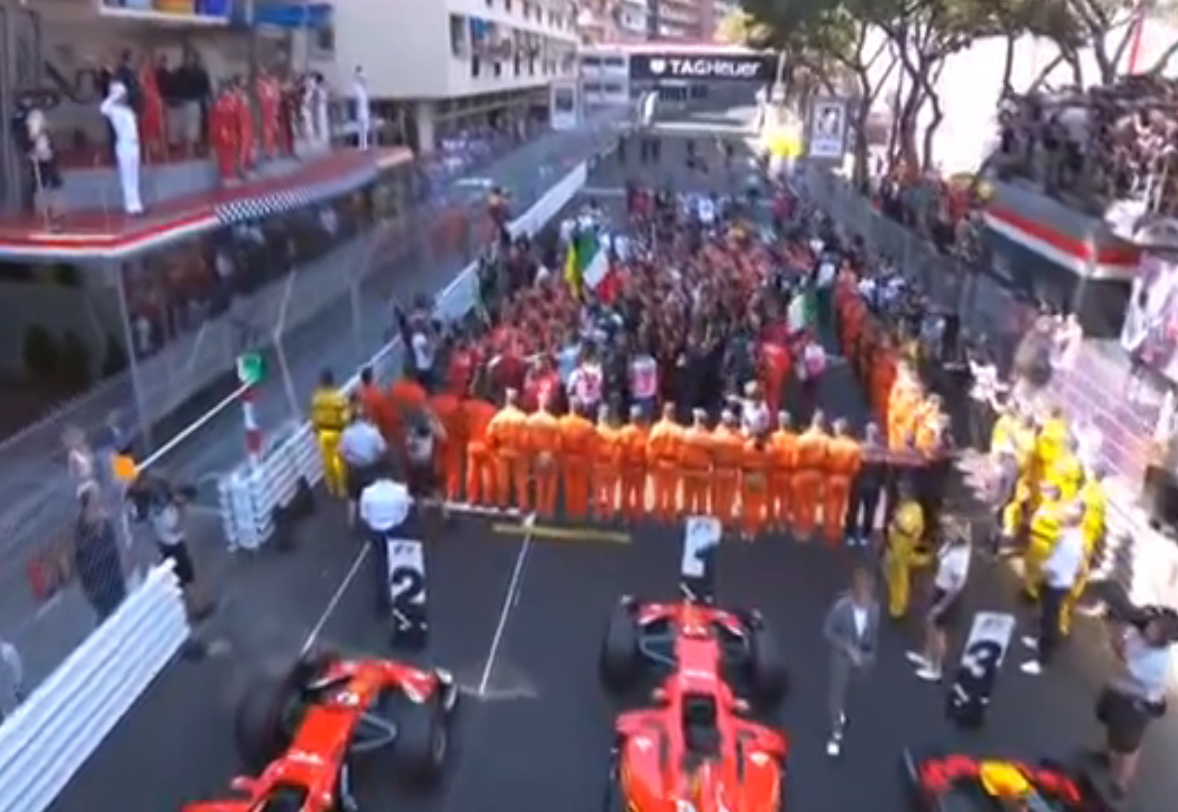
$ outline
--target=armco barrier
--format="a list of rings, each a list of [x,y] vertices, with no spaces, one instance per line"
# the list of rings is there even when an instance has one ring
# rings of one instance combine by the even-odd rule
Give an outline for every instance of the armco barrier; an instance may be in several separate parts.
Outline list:
[[[186,643],[190,632],[179,585],[170,565],[162,565],[153,569],[117,612],[104,622],[0,727],[0,812],[44,812],[133,704]]]
[[[274,534],[276,512],[292,504],[301,480],[315,486],[322,478],[322,462],[310,424],[304,423],[288,438],[266,453],[256,465],[244,462],[218,481],[219,508],[226,540],[231,549],[257,549]],[[551,189],[526,212],[508,225],[512,233],[534,233],[560,212],[585,185],[588,177],[588,165],[582,162]],[[444,312],[451,310],[463,287],[476,274],[477,265],[471,264],[439,296],[437,307]],[[401,345],[398,338],[379,350],[369,363],[377,368]],[[359,383],[358,376],[353,376],[343,388],[350,393]]]

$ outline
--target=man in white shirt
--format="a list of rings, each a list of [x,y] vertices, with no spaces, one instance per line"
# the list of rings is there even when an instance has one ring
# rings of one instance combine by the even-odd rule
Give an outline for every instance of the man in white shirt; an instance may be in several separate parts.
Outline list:
[[[1135,776],[1139,754],[1150,722],[1164,713],[1171,665],[1171,650],[1178,620],[1172,609],[1149,608],[1140,614],[1131,625],[1113,627],[1112,646],[1119,661],[1120,668],[1101,693],[1096,714],[1106,729],[1104,746],[1097,756],[1108,764],[1112,778],[1111,789],[1115,799],[1126,794]]]
[[[100,104],[100,111],[109,121],[115,136],[115,151],[125,212],[129,215],[141,215],[144,210],[140,195],[140,146],[137,119],[127,100],[127,88],[120,82],[112,82],[106,99]]]
[[[371,546],[371,561],[369,565],[375,590],[375,601],[378,617],[385,617],[391,608],[388,580],[388,556],[387,541],[405,521],[409,514],[412,502],[408,489],[394,480],[387,468],[376,472],[374,481],[365,488],[360,496],[359,515],[366,531],[368,542]]]
[[[358,398],[353,397],[351,403],[352,420],[340,435],[339,453],[346,465],[349,497],[348,516],[349,526],[353,526],[361,494],[374,477],[377,465],[386,458],[388,450],[383,436],[366,414]]]
[[[971,558],[971,546],[965,534],[955,534],[946,540],[938,552],[931,607],[926,618],[925,646],[920,652],[908,652],[908,658],[917,668],[916,677],[929,682],[938,682],[942,679],[944,662],[947,650],[947,631],[957,620],[960,614],[961,595],[967,582]]]
[[[1064,602],[1081,573],[1085,556],[1085,549],[1081,524],[1084,509],[1077,504],[1068,506],[1062,516],[1063,530],[1055,547],[1043,565],[1043,582],[1040,593],[1040,626],[1038,639],[1027,637],[1022,638],[1024,645],[1036,649],[1037,657],[1022,664],[1021,670],[1028,675],[1038,675],[1049,662],[1060,641],[1060,617]]]

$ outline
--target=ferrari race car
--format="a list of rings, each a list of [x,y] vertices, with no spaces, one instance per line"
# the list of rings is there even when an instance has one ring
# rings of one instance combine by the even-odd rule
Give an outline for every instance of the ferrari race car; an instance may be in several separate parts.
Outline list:
[[[234,729],[238,752],[250,776],[235,778],[231,785],[238,795],[233,799],[187,805],[184,812],[361,812],[353,793],[353,769],[365,759],[387,751],[405,779],[418,784],[440,778],[448,752],[449,723],[456,710],[460,693],[452,675],[441,669],[425,670],[382,659],[349,659],[320,654],[302,658],[286,672],[257,678],[248,686],[235,712]]]
[[[663,676],[648,707],[620,714],[615,726],[615,744],[611,752],[605,803],[606,812],[640,809],[644,812],[720,811],[775,812],[782,808],[782,779],[789,746],[784,736],[749,718],[750,704],[736,693],[724,674],[731,673],[763,701],[779,701],[785,690],[785,673],[763,621],[756,614],[740,615],[687,602],[676,604],[642,604],[624,599],[612,616],[602,653],[603,675],[613,687],[624,687],[641,678],[644,665]]]
[[[611,689],[623,691],[651,677],[657,682],[685,669],[706,670],[747,698],[767,707],[783,699],[788,686],[787,673],[776,643],[763,617],[755,611],[729,611],[694,602],[646,603],[627,597],[619,601],[611,616],[601,651],[601,670],[604,681]]]
[[[1004,759],[988,759],[958,754],[940,754],[919,756],[907,751],[903,754],[902,769],[915,806],[921,812],[1111,812],[1112,807],[1087,774],[1047,760],[1035,765]]]

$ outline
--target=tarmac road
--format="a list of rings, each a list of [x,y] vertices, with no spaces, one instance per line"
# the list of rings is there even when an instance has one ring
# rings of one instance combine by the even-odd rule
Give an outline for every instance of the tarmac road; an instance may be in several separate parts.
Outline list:
[[[616,707],[598,685],[595,660],[608,609],[621,593],[669,599],[674,593],[681,529],[643,525],[632,529],[629,543],[527,539],[497,533],[487,519],[460,518],[427,552],[432,635],[428,658],[455,670],[469,695],[459,722],[457,758],[446,784],[432,798],[407,797],[379,778],[360,787],[368,811],[412,807],[428,812],[549,812],[554,809],[593,809],[600,803],[605,757]],[[1017,672],[1024,652],[1013,649],[1000,679],[986,729],[966,737],[942,719],[943,690],[915,680],[903,653],[918,640],[917,623],[885,627],[879,662],[852,708],[845,756],[833,763],[824,755],[827,652],[819,628],[832,597],[846,584],[850,553],[782,537],[748,544],[726,540],[719,559],[721,602],[759,607],[771,621],[789,662],[794,688],[777,721],[794,742],[788,783],[789,809],[812,812],[852,809],[892,812],[908,809],[898,780],[897,759],[903,746],[936,746],[996,755],[1066,757],[1098,734],[1091,707],[1107,666],[1098,627],[1085,620],[1049,674],[1034,679]],[[130,809],[139,812],[173,812],[186,801],[213,796],[225,787],[236,768],[231,745],[231,707],[247,673],[260,663],[292,655],[316,628],[323,643],[351,652],[387,653],[386,630],[372,618],[370,584],[361,568],[350,578],[359,546],[344,529],[339,506],[325,505],[297,534],[297,551],[284,555],[268,550],[239,568],[211,632],[227,641],[227,652],[202,663],[176,663],[165,672],[51,808],[56,812]],[[1151,729],[1137,790],[1127,811],[1170,812],[1178,791],[1172,756],[1178,749],[1178,724],[1172,714]],[[967,596],[970,609],[1015,611],[1028,629],[1032,618],[1015,601],[1008,572],[978,559]],[[823,383],[821,402],[830,414],[862,422],[864,407],[846,370],[835,367]]]

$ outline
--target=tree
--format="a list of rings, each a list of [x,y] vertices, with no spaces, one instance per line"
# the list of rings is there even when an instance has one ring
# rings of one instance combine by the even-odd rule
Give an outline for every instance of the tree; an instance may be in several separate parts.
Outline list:
[[[746,9],[770,34],[768,43],[786,54],[785,75],[794,92],[790,96],[804,109],[816,89],[837,96],[841,78],[846,77],[854,89],[856,106],[851,120],[855,146],[855,178],[860,183],[865,176],[867,165],[867,144],[865,132],[872,105],[895,67],[896,61],[889,56],[885,42],[878,37],[872,42],[872,25],[868,19],[856,15],[852,8],[841,0],[746,0]]]

